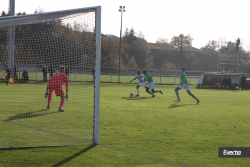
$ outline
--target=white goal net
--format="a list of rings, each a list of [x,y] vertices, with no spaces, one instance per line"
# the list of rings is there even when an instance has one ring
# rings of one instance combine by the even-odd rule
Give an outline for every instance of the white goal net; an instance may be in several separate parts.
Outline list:
[[[4,17],[0,17],[0,114],[0,148],[38,147],[93,144],[98,144],[99,140],[99,117],[100,83],[101,15],[101,6],[53,12],[41,13],[27,15]],[[63,84],[62,89],[53,86],[48,89],[50,93],[46,94],[47,85],[51,85],[53,77],[62,75],[59,70],[60,65],[65,67],[64,73],[67,77],[68,82],[68,101],[66,97],[66,77],[63,78]]]

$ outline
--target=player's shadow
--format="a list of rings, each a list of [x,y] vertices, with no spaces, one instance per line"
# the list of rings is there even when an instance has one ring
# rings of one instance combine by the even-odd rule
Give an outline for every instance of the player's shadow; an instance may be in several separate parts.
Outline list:
[[[191,105],[197,105],[195,104],[188,104],[180,105],[176,103],[172,104],[168,107],[168,109],[180,107]]]
[[[3,121],[10,121],[20,119],[24,119],[36,117],[43,116],[51,114],[57,113],[59,112],[42,112],[45,111],[49,111],[46,109],[42,109],[42,110],[34,112],[31,112],[23,113],[12,116],[5,120]]]
[[[57,167],[61,166],[77,157],[91,149],[95,147],[95,145],[90,145],[92,146],[89,146],[82,150],[69,157],[54,165],[51,167]]]
[[[153,98],[151,97],[124,97],[121,99],[132,100],[140,100]]]

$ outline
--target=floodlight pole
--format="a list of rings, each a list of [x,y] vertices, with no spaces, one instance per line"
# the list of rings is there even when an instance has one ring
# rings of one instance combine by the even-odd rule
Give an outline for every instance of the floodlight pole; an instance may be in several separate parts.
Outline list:
[[[8,28],[8,64],[9,68],[11,71],[11,77],[14,77],[14,44],[15,32],[15,28],[16,27],[12,26]],[[9,12],[10,16],[14,16],[15,14],[15,0],[10,0],[9,7]]]
[[[237,50],[235,50],[235,56],[234,69],[234,73],[236,73],[236,56]]]
[[[234,73],[236,73],[236,60],[237,62],[236,58],[237,54],[239,56],[238,52],[240,43],[240,39],[239,37],[236,41],[235,53],[235,57],[234,68]],[[242,72],[241,68],[241,64],[240,67],[240,74]],[[240,58],[239,57],[239,59],[240,59]],[[240,60],[239,61],[240,63]]]
[[[183,36],[181,36],[181,44],[180,57],[181,57],[180,60],[180,71],[182,71],[182,50],[183,40]]]
[[[120,75],[121,61],[121,48],[122,34],[122,20],[123,12],[125,12],[125,6],[120,6],[119,11],[120,13],[121,11],[121,21],[120,36],[120,43],[119,58],[119,76],[118,83],[120,83]]]
[[[182,72],[182,45],[183,45],[183,36],[181,36],[181,50],[180,50],[180,56],[181,58],[180,58],[180,72]],[[180,77],[180,82],[181,82],[181,77]],[[181,76],[181,75],[180,75]]]

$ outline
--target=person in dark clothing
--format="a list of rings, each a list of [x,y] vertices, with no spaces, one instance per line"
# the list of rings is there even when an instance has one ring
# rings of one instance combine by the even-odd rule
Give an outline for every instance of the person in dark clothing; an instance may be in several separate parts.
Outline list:
[[[69,66],[66,66],[65,73],[65,74],[68,78],[69,72]]]
[[[25,69],[22,74],[22,82],[25,83],[29,82],[29,78],[28,73]]]
[[[47,82],[47,69],[45,65],[42,70],[43,74],[43,81],[46,82]]]
[[[246,77],[243,75],[245,74],[242,75],[240,81],[241,79],[241,90],[245,89],[246,91],[246,84],[245,86],[246,81]]]
[[[50,80],[52,78],[54,71],[52,64],[50,67],[49,65],[48,71],[50,76]]]
[[[225,84],[225,79],[222,79],[221,83],[221,87],[222,85],[224,88]]]
[[[14,81],[17,82],[17,66],[15,66],[14,69]]]
[[[11,72],[8,65],[6,67],[6,73],[5,71],[6,75],[6,84],[8,85],[11,73]]]
[[[231,80],[230,76],[227,80],[227,87],[230,87],[231,85]]]

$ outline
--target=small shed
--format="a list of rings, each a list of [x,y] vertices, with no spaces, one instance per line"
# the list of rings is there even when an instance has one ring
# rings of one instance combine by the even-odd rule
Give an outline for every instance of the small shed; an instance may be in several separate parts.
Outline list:
[[[230,89],[228,88],[234,89],[238,89],[239,83],[240,85],[240,80],[242,73],[231,73],[213,72],[208,72],[200,75],[198,80],[198,84],[197,88],[223,88]]]

